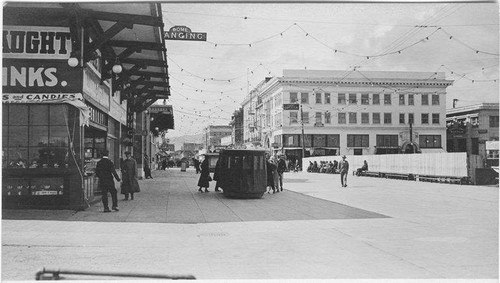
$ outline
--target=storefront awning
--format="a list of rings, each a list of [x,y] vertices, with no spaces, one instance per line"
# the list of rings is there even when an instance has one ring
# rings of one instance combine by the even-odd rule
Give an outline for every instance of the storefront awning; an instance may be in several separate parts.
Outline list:
[[[127,101],[133,111],[142,112],[159,99],[165,99],[169,97],[170,93],[162,11],[160,3],[146,2],[131,2],[113,3],[99,2],[59,3],[55,2],[38,7],[31,7],[29,11],[22,7],[13,5],[5,7],[4,14],[11,17],[24,17],[28,18],[32,15],[45,14],[53,18],[64,19],[69,27],[72,38],[83,38],[83,43],[75,39],[73,44],[71,57],[81,60],[86,64],[100,56],[103,62],[100,67],[101,81],[113,78],[112,89],[120,91],[121,99]],[[122,67],[121,72],[111,71],[116,64]],[[85,30],[85,34],[82,34],[81,30]]]

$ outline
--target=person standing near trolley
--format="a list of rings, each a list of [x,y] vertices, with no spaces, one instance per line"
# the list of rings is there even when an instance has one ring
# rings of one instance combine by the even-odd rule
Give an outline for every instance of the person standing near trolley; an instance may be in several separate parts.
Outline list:
[[[342,187],[347,187],[347,177],[349,169],[349,164],[347,160],[346,159],[346,155],[342,156],[342,161],[339,162],[339,167],[341,182]]]

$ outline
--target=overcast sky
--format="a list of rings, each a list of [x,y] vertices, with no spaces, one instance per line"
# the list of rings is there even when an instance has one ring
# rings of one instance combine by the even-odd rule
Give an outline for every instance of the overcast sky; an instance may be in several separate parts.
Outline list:
[[[174,108],[175,130],[169,131],[168,136],[199,134],[206,125],[227,125],[234,111],[240,107],[243,99],[251,89],[267,76],[281,76],[284,69],[333,70],[351,70],[356,65],[360,71],[408,71],[445,72],[446,78],[455,81],[453,86],[447,88],[447,108],[451,108],[452,99],[457,98],[459,106],[488,102],[498,102],[499,42],[498,3],[366,4],[186,4],[162,3],[166,32],[173,26],[187,26],[194,32],[207,32],[207,42],[166,40],[169,66],[171,97],[166,101]],[[388,54],[367,59],[370,55]]]

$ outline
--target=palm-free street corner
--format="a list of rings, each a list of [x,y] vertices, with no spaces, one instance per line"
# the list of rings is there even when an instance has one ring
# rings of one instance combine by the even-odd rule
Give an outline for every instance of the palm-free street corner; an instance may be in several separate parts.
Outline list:
[[[119,196],[119,212],[102,213],[102,203],[96,203],[85,211],[19,210],[4,210],[2,224],[2,280],[34,280],[35,273],[43,268],[77,269],[98,272],[128,272],[176,274],[190,274],[199,279],[313,279],[317,278],[376,279],[389,278],[444,279],[465,278],[498,279],[498,187],[443,184],[377,178],[349,176],[349,187],[341,188],[338,174],[299,173],[285,172],[284,192],[264,195],[263,199],[229,199],[213,191],[213,181],[208,193],[197,192],[198,174],[189,167],[185,173],[176,168],[164,171],[153,171],[154,179],[140,180],[141,190],[133,200],[123,201],[123,195]]]

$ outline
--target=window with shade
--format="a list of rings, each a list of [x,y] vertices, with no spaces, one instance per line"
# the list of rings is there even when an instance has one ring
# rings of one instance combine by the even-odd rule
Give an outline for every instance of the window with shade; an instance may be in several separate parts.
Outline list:
[[[324,94],[325,96],[325,104],[330,104],[331,102],[331,97],[330,93],[326,93]]]
[[[315,93],[316,99],[316,104],[321,104],[322,102],[322,94],[320,93]]]
[[[369,135],[349,135],[348,133],[347,138],[347,146],[350,147],[369,147]]]
[[[419,144],[420,148],[441,148],[441,135],[420,135],[419,138]]]
[[[338,124],[346,124],[346,113],[338,113]]]
[[[290,94],[290,103],[296,103],[298,102],[298,98],[297,93],[293,92],[291,93]]]
[[[374,105],[379,105],[380,103],[380,95],[378,94],[373,94],[372,103]]]
[[[301,103],[306,104],[310,103],[309,102],[309,94],[307,93],[301,93]]]
[[[338,96],[338,104],[346,104],[346,97],[345,93],[339,93]]]

